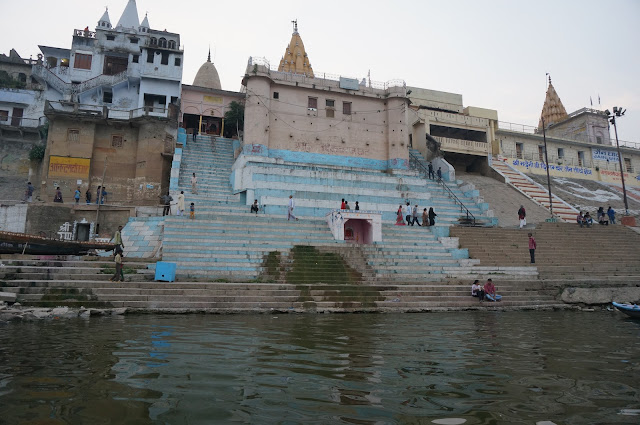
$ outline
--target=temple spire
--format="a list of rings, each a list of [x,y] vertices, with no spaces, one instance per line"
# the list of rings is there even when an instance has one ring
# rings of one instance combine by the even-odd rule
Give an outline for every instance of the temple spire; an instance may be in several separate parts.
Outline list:
[[[209,45],[209,49],[207,62],[211,62],[211,49]]]
[[[314,75],[313,70],[300,35],[298,31],[298,25],[297,20],[293,20],[293,33],[290,42],[287,47],[284,55],[280,62],[278,69],[279,71],[305,75],[312,78]]]
[[[137,30],[140,25],[138,12],[137,9],[136,0],[129,0],[127,5],[124,10],[122,15],[119,20],[117,26],[118,27]]]
[[[551,81],[551,76],[549,76],[549,82],[544,103],[541,114],[538,127],[541,130],[543,126],[542,122],[544,121],[545,128],[552,124],[556,124],[567,119],[568,115]]]

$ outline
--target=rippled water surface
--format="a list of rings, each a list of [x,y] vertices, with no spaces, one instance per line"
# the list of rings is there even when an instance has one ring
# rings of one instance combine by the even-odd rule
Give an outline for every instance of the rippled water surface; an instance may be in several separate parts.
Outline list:
[[[617,313],[541,312],[469,312],[463,313],[375,315],[133,316],[0,324],[0,424],[218,424],[241,423],[264,424],[421,424],[440,423],[491,424],[530,424],[551,422],[558,424],[640,423],[640,322],[623,318]]]

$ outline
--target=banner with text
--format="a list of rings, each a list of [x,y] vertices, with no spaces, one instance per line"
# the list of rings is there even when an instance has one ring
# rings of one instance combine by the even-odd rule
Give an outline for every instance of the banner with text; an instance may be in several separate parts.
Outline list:
[[[49,178],[58,178],[56,177],[79,179],[88,180],[90,167],[90,159],[84,158],[76,158],[66,157],[50,156],[48,175]]]
[[[617,162],[618,160],[618,155],[616,151],[610,151],[598,149],[592,149],[592,154],[593,160],[609,161],[613,161]]]

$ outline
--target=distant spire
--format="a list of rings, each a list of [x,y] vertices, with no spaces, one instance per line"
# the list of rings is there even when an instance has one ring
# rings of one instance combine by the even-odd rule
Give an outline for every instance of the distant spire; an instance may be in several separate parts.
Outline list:
[[[140,25],[139,21],[139,17],[137,9],[136,0],[129,0],[127,5],[124,10],[123,13],[118,22],[117,27],[121,27],[129,29],[137,29]]]
[[[544,119],[545,128],[552,124],[557,124],[567,119],[568,115],[554,87],[551,82],[551,78],[549,75],[549,84],[547,90],[544,104],[542,110],[538,128],[542,129],[543,124],[542,123]]]
[[[292,21],[291,21],[293,25],[293,34],[298,34],[298,28],[297,19]]]
[[[144,31],[141,29],[146,29],[146,30],[150,29],[150,25],[148,19],[148,13],[145,13],[145,17],[140,25],[141,32],[147,32],[149,31]]]
[[[104,13],[100,19],[98,23],[99,25],[97,26],[101,27],[110,28],[111,26],[110,18],[108,12],[108,7],[106,7],[106,9]]]
[[[209,49],[207,62],[211,62],[211,49],[209,45]]]

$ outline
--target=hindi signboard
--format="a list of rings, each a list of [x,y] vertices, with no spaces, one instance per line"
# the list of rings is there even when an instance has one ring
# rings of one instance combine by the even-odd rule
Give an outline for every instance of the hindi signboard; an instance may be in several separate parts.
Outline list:
[[[618,160],[618,155],[616,151],[611,151],[599,149],[592,149],[592,154],[593,160],[609,161],[613,161],[617,162]]]
[[[90,167],[90,159],[86,158],[76,158],[68,157],[50,156],[48,175],[49,178],[60,178],[58,177],[67,178],[88,180]]]

